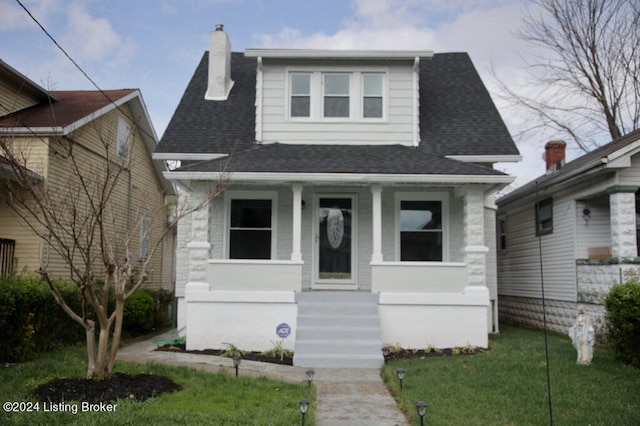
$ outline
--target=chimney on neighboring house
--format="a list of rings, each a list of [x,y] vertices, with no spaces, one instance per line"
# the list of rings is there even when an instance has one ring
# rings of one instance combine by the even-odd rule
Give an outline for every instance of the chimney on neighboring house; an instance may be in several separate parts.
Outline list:
[[[546,143],[545,148],[545,154],[544,158],[546,162],[546,173],[552,173],[560,169],[564,166],[565,162],[565,158],[566,142],[559,140],[553,140]]]
[[[210,42],[208,72],[208,85],[205,97],[206,100],[222,101],[226,100],[232,88],[234,83],[231,79],[231,46],[228,35],[224,32],[222,24],[216,24],[216,30],[210,32]]]

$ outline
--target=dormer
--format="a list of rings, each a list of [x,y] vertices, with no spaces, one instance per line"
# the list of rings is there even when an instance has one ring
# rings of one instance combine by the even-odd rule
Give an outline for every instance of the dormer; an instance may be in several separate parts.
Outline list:
[[[245,51],[245,56],[257,58],[256,89],[256,139],[259,143],[318,144],[356,144],[379,145],[399,144],[416,147],[419,143],[419,62],[432,57],[432,51],[307,50],[301,49],[250,49]]]

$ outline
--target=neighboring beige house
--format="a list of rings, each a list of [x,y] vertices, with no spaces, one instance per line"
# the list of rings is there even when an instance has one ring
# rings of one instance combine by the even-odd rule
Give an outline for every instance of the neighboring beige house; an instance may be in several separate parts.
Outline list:
[[[131,251],[140,259],[144,258],[151,242],[158,240],[167,226],[165,197],[173,194],[172,186],[161,176],[166,167],[162,161],[152,160],[151,155],[157,144],[157,139],[140,93],[137,89],[94,91],[47,91],[5,63],[0,60],[0,137],[10,138],[14,150],[19,150],[26,155],[26,166],[37,179],[43,179],[46,185],[60,185],[70,187],[73,183],[68,152],[73,149],[73,157],[97,177],[106,169],[107,164],[121,168],[123,174],[115,190],[111,207],[114,226],[119,227],[119,234],[124,237],[128,229],[134,229],[136,222],[141,224],[132,237]],[[52,276],[66,279],[70,277],[69,267],[51,247],[28,228],[6,204],[0,204],[0,258],[3,273],[35,271],[45,262]],[[174,239],[173,231],[163,241],[161,247],[154,256],[147,286],[173,291],[174,270]],[[3,179],[12,179],[12,172],[5,157],[0,156],[0,173]]]
[[[501,319],[542,328],[545,315],[548,328],[565,334],[576,319],[579,303],[594,317],[596,331],[600,332],[605,312],[603,301],[612,285],[624,281],[626,273],[639,271],[638,249],[640,169],[640,130],[636,130],[565,164],[565,144],[561,141],[551,141],[546,146],[547,170],[545,174],[497,200],[498,238],[498,290]]]
[[[408,51],[254,49],[232,54],[227,34],[220,25],[210,35],[211,44],[197,68],[156,151],[155,159],[182,161],[182,167],[164,175],[186,187],[194,200],[207,196],[220,179],[227,179],[225,190],[209,206],[178,223],[178,323],[190,349],[216,348],[228,341],[246,350],[265,350],[284,338],[284,346],[295,349],[294,365],[376,367],[382,364],[382,344],[399,344],[406,348],[488,346],[488,334],[496,330],[495,218],[493,195],[514,179],[493,168],[495,162],[520,160],[518,151],[467,53]]]

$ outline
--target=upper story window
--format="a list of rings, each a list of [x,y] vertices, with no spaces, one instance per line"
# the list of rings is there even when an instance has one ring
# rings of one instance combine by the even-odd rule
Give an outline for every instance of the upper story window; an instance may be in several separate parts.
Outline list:
[[[130,133],[131,129],[129,124],[122,118],[118,117],[117,124],[116,159],[121,163],[125,165],[129,162],[130,146]]]
[[[310,121],[354,121],[381,120],[385,119],[386,99],[386,72],[364,72],[360,71],[348,72],[317,71],[299,72],[289,73],[289,119],[306,119]]]
[[[333,118],[337,117],[346,118],[350,117],[350,75],[346,74],[324,74],[323,89],[323,118]]]
[[[291,98],[290,111],[291,117],[311,117],[311,93],[310,89],[311,85],[311,74],[306,73],[302,74],[291,74]]]

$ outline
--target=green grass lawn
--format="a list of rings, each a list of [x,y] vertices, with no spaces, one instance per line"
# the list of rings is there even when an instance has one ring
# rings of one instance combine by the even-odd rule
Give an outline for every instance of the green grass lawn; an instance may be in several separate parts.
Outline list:
[[[490,337],[490,351],[470,356],[433,357],[389,362],[383,369],[382,376],[412,424],[420,424],[414,402],[421,400],[428,403],[425,425],[551,425],[548,400],[544,335],[542,331],[503,325],[500,334]],[[548,333],[551,403],[554,425],[640,425],[640,370],[626,366],[616,360],[612,350],[597,346],[591,366],[576,366],[576,351],[567,337]],[[395,372],[397,368],[404,368],[406,372],[402,392]]]
[[[119,399],[114,413],[65,413],[43,412],[42,405],[40,412],[7,413],[3,410],[0,414],[0,424],[29,425],[65,425],[70,424],[87,425],[176,425],[180,424],[217,425],[290,425],[299,424],[301,418],[298,402],[301,398],[313,400],[313,389],[309,389],[306,380],[294,385],[265,378],[235,377],[232,372],[211,374],[184,367],[172,367],[156,364],[136,364],[117,362],[116,372],[132,374],[146,373],[165,375],[184,388],[179,392],[164,394],[141,403]],[[84,347],[77,346],[42,355],[34,361],[11,367],[0,366],[0,402],[15,401],[29,401],[29,392],[38,385],[58,378],[83,377],[86,373],[86,367]],[[309,425],[313,424],[313,416],[311,408],[307,418]]]

